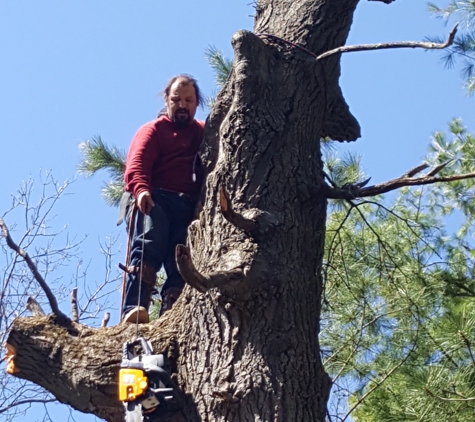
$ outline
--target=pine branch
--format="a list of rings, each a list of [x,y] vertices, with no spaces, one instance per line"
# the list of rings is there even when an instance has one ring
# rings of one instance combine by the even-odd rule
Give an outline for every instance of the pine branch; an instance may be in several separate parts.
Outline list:
[[[439,49],[444,49],[453,44],[458,25],[457,23],[450,32],[446,42],[442,43],[409,41],[401,42],[392,42],[386,43],[368,44],[348,46],[343,46],[326,52],[318,56],[317,61],[335,54],[362,51],[371,51],[384,49],[407,48]],[[372,0],[375,1],[381,1],[386,2],[391,0]]]
[[[90,141],[83,142],[78,146],[83,155],[83,159],[78,166],[78,172],[87,176],[92,176],[100,170],[109,170],[115,181],[121,180],[125,171],[125,153],[114,147],[110,147],[102,141],[101,137],[97,136]]]
[[[342,422],[344,422],[357,407],[369,396],[377,389],[399,368],[408,360],[411,355],[416,349],[417,341],[415,341],[413,347],[410,349],[405,357],[386,373],[386,375],[373,384],[376,384],[360,398],[358,400],[348,411],[344,417],[343,416]],[[417,338],[419,334],[420,325],[418,325],[416,335]]]

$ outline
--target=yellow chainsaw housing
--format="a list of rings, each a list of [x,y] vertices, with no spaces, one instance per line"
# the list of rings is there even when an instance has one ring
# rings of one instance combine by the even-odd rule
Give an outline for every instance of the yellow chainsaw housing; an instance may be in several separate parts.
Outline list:
[[[121,368],[119,374],[119,400],[127,402],[132,401],[136,399],[144,393],[148,387],[148,379],[145,375],[143,371],[139,369]]]

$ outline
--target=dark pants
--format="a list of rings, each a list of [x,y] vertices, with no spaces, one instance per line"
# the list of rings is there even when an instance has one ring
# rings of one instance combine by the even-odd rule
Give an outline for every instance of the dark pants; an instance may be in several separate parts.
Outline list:
[[[185,283],[177,269],[175,257],[176,244],[186,244],[187,229],[193,217],[195,202],[191,198],[178,193],[158,189],[153,191],[152,198],[155,204],[148,216],[137,210],[132,229],[132,240],[130,260],[129,265],[140,268],[143,255],[143,263],[148,266],[152,266],[156,273],[163,265],[167,275],[167,279],[163,287],[163,292],[171,288],[183,288]],[[125,298],[122,313],[126,313],[134,307],[138,305],[149,308],[153,286],[142,281],[140,287],[140,273],[136,274],[129,274],[127,278]],[[127,225],[130,225],[130,210],[127,214]]]

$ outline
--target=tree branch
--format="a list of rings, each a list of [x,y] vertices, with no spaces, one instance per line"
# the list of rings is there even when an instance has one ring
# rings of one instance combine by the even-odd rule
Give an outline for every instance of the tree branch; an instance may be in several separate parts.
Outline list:
[[[445,43],[425,42],[410,41],[367,44],[348,46],[342,46],[326,52],[318,56],[316,60],[319,60],[335,54],[362,51],[369,51],[385,49],[406,48],[440,49],[444,49],[453,44],[456,33],[457,32],[458,24],[457,23],[450,32],[446,42]],[[375,1],[381,1],[388,3],[393,0],[372,0]]]
[[[7,226],[2,218],[0,216],[0,227],[6,240],[7,245],[20,256],[24,259],[28,266],[34,277],[38,282],[45,293],[51,307],[53,313],[59,317],[63,317],[67,318],[60,310],[58,306],[56,298],[49,287],[44,279],[39,272],[36,266],[32,260],[28,253],[15,243],[11,237]]]
[[[323,185],[324,195],[326,198],[333,199],[345,199],[350,200],[354,199],[379,195],[406,186],[415,186],[431,184],[442,182],[449,182],[467,179],[471,178],[475,178],[475,172],[449,176],[435,177],[437,176],[431,176],[437,169],[439,172],[441,166],[439,166],[427,175],[416,178],[409,176],[422,166],[419,166],[400,177],[380,184],[356,189],[350,185],[348,188],[335,188],[328,185]]]

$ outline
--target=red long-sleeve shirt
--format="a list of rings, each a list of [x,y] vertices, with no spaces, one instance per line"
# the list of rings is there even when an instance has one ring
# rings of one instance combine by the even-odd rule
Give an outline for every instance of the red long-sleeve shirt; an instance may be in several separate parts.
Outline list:
[[[185,128],[179,128],[165,115],[161,115],[157,119],[143,125],[134,136],[128,153],[125,174],[126,190],[132,192],[136,198],[143,191],[152,192],[154,188],[160,188],[176,192],[180,192],[194,197],[198,195],[201,186],[203,175],[199,160],[197,156],[197,152],[203,138],[204,122],[195,120]]]

